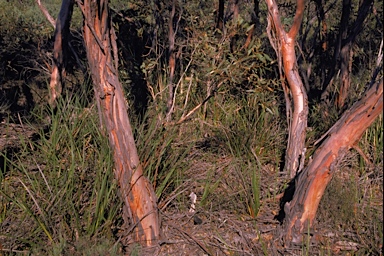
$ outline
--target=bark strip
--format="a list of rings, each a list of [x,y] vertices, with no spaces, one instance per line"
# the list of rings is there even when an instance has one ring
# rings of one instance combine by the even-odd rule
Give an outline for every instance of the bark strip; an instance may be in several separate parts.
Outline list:
[[[116,46],[114,41],[115,33],[109,17],[108,0],[92,1],[94,0],[84,0],[83,4],[78,1],[79,6],[83,12],[85,23],[84,21],[83,32],[87,56],[94,85],[95,95],[99,105],[99,114],[105,125],[113,153],[115,168],[115,178],[117,179],[120,189],[120,193],[125,204],[124,211],[124,219],[129,219],[131,224],[131,228],[134,232],[133,240],[145,246],[151,246],[158,243],[160,230],[160,222],[158,214],[157,201],[154,190],[148,179],[143,176],[143,169],[139,159],[131,126],[127,112],[127,108],[124,97],[122,86],[118,79],[117,54]]]
[[[290,174],[290,178],[294,178],[300,171],[301,163],[305,156],[305,138],[307,125],[308,109],[307,95],[302,81],[299,74],[295,50],[296,38],[302,22],[304,12],[305,2],[304,0],[298,0],[294,21],[288,33],[284,29],[281,23],[278,8],[275,0],[266,0],[269,12],[268,17],[269,21],[273,26],[276,38],[272,39],[270,37],[271,44],[276,45],[275,40],[280,47],[275,47],[278,57],[282,57],[282,64],[285,76],[289,85],[293,103],[293,112],[289,121],[289,126],[288,143],[286,153],[285,165],[284,169]],[[287,93],[285,93],[286,101],[291,102]],[[288,105],[286,109],[291,108]]]

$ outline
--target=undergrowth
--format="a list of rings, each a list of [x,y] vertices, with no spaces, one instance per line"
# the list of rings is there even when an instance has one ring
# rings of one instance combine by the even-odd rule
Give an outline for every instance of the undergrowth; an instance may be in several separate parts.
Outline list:
[[[116,25],[122,62],[128,62],[119,71],[121,80],[128,96],[129,110],[140,160],[146,175],[154,186],[161,216],[176,212],[176,216],[187,213],[191,205],[189,194],[197,194],[196,213],[208,225],[224,220],[219,227],[232,223],[226,216],[234,216],[242,221],[251,219],[251,234],[258,234],[258,227],[265,225],[267,233],[278,225],[272,220],[279,210],[277,196],[283,192],[287,182],[286,174],[282,173],[287,135],[287,126],[283,93],[277,74],[276,63],[265,32],[254,36],[247,48],[243,47],[249,31],[253,28],[245,15],[236,21],[229,19],[223,32],[215,29],[214,5],[209,2],[192,2],[184,8],[178,7],[182,15],[175,41],[176,52],[180,53],[173,81],[169,81],[169,70],[166,50],[168,46],[166,25],[168,16],[166,3],[161,2],[159,8],[140,1],[127,4],[118,0],[111,1],[115,10],[111,11],[115,18],[119,15],[116,11],[127,9],[132,17],[124,19],[128,24]],[[34,136],[28,137],[23,133],[19,134],[19,145],[0,153],[3,163],[0,169],[0,249],[11,255],[20,253],[38,255],[122,255],[124,249],[119,241],[123,224],[122,207],[113,173],[112,155],[95,106],[85,100],[91,96],[68,94],[58,102],[56,110],[35,104],[32,113],[19,120],[7,120],[35,130]],[[354,242],[361,246],[350,253],[379,255],[383,237],[382,208],[383,123],[381,117],[366,131],[358,144],[338,163],[339,167],[321,202],[317,220],[323,229],[330,228],[329,241],[321,241],[317,248],[324,255],[335,253],[334,242]],[[29,23],[41,24],[39,43],[52,34],[52,30],[35,6],[29,9],[19,3],[11,7],[1,0],[0,5],[13,15],[13,19],[6,19],[6,12],[1,13],[0,18],[8,22],[0,28],[1,34],[6,34],[1,43],[9,47],[1,53],[17,52],[23,61],[34,50],[24,49],[27,54],[19,54],[20,41],[26,41],[40,27]],[[310,111],[307,141],[307,158],[317,149],[312,144],[333,125],[342,112],[332,107],[326,109],[316,100],[309,102]],[[267,255],[272,244],[270,238],[261,235],[245,240],[249,248],[262,247],[260,251]],[[169,83],[174,85],[173,110],[170,120],[166,121]],[[133,93],[133,86],[143,86],[145,103],[136,105],[131,102],[140,98]],[[0,96],[0,116],[9,112],[8,93]],[[229,238],[224,246],[229,255],[238,255],[237,244]],[[301,255],[310,255],[313,251],[309,233],[301,249]],[[20,70],[3,69],[0,74],[19,74]],[[132,245],[130,253],[140,255],[140,246]],[[46,7],[58,11],[59,1],[54,1]],[[363,88],[360,83],[359,90],[347,104],[358,99]],[[79,25],[79,10],[75,11],[75,26]],[[20,34],[12,28],[24,29],[30,33]],[[73,92],[80,93],[74,82],[71,86]],[[136,44],[143,44],[139,55]],[[19,9],[29,15],[17,15]],[[7,27],[11,27],[9,34],[2,30]],[[137,105],[146,109],[137,112]],[[22,62],[20,66],[33,64]],[[271,218],[264,223],[266,215]],[[148,31],[154,32],[151,39]],[[194,227],[203,230],[204,226]]]
[[[78,97],[60,100],[57,109],[52,113],[51,109],[47,108],[36,110],[34,115],[41,123],[45,123],[48,117],[51,125],[40,128],[36,132],[37,139],[26,138],[20,133],[20,148],[16,155],[2,155],[6,160],[2,168],[0,196],[1,230],[0,245],[11,252],[23,251],[27,253],[53,255],[106,255],[118,255],[119,245],[115,243],[118,231],[117,227],[120,220],[120,213],[121,203],[118,198],[116,185],[113,179],[112,166],[112,156],[105,136],[100,132],[97,114],[93,107],[84,108]],[[32,125],[26,122],[25,127]]]

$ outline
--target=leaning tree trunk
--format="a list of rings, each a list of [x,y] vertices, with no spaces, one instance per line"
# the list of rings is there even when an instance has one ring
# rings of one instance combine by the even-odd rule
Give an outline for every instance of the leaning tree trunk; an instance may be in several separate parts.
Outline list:
[[[124,211],[124,215],[130,219],[134,234],[135,241],[147,246],[157,244],[159,237],[159,221],[156,197],[152,186],[146,177],[143,176],[143,170],[139,160],[131,127],[127,112],[127,107],[125,102],[123,90],[118,78],[118,70],[117,50],[114,31],[109,17],[108,0],[101,0],[97,1],[89,0],[84,0],[84,3],[77,2],[83,13],[84,19],[83,33],[87,55],[95,91],[95,95],[99,108],[99,113],[105,125],[108,135],[110,144],[112,148],[115,165],[115,177],[118,181],[122,197],[125,204]]]
[[[302,233],[310,227],[313,223],[318,206],[326,187],[337,167],[337,159],[340,159],[360,138],[364,132],[383,111],[383,80],[381,79],[365,93],[365,96],[351,107],[322,138],[327,137],[321,145],[315,152],[312,160],[307,167],[301,173],[296,181],[295,192],[292,201],[285,204],[284,209],[286,215],[283,227],[285,245],[288,246],[292,243],[300,244],[302,240]]]
[[[305,2],[304,0],[298,0],[296,12],[292,26],[288,33],[284,29],[281,23],[277,3],[273,0],[266,0],[269,11],[268,18],[268,31],[271,43],[275,50],[279,59],[279,65],[283,66],[285,77],[288,82],[292,97],[293,103],[293,112],[291,117],[289,93],[285,90],[285,94],[287,111],[287,115],[289,126],[288,146],[286,150],[285,165],[284,169],[289,172],[291,178],[295,177],[303,167],[305,156],[305,142],[308,113],[307,95],[305,91],[304,86],[299,74],[295,51],[296,37],[300,28],[303,17]],[[270,35],[274,32],[274,36]]]

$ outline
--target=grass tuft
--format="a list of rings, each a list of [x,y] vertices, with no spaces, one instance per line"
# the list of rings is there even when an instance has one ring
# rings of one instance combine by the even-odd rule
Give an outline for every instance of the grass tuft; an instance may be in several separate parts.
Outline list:
[[[34,251],[53,255],[62,255],[74,250],[86,251],[88,243],[98,244],[94,249],[94,253],[84,255],[103,255],[111,249],[110,245],[115,243],[117,233],[116,224],[121,221],[119,217],[121,203],[116,193],[116,185],[113,179],[113,163],[107,140],[100,132],[97,113],[93,107],[87,108],[82,107],[83,103],[76,96],[60,99],[56,111],[47,108],[35,109],[35,118],[42,123],[46,122],[48,114],[51,124],[47,127],[42,127],[37,129],[39,140],[34,140],[30,138],[20,138],[19,152],[15,156],[2,155],[6,159],[3,169],[3,180],[0,192],[0,210],[2,214],[0,226],[1,233],[9,235],[0,238],[3,248],[14,250],[29,248]],[[34,126],[31,122],[24,126]]]

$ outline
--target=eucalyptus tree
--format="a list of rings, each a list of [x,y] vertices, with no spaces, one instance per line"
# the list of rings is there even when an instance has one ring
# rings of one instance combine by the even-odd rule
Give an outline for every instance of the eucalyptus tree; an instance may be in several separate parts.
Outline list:
[[[317,209],[326,187],[337,168],[337,163],[358,141],[366,130],[383,111],[383,78],[378,77],[378,71],[382,69],[382,43],[378,54],[376,67],[361,99],[351,106],[328,131],[314,143],[320,145],[305,164],[306,154],[305,144],[308,114],[308,107],[307,90],[311,90],[309,86],[304,86],[297,59],[300,54],[296,54],[297,41],[306,6],[306,0],[297,0],[295,14],[291,27],[287,33],[281,21],[282,17],[279,11],[278,3],[274,0],[266,0],[268,8],[268,25],[267,30],[270,41],[277,54],[281,80],[285,94],[288,123],[288,143],[286,151],[285,167],[294,183],[295,188],[292,200],[283,203],[285,217],[283,225],[283,235],[286,247],[292,243],[301,244],[303,233],[311,227],[316,215]],[[372,1],[368,0],[362,2],[359,8],[358,14],[351,33],[347,37],[347,22],[351,5],[351,0],[344,0],[343,5],[343,14],[341,18],[339,35],[334,48],[334,58],[329,70],[327,83],[332,79],[335,73],[337,62],[342,74],[341,85],[337,103],[339,107],[343,106],[349,90],[351,81],[349,77],[351,72],[349,67],[351,60],[351,48],[356,37],[362,30],[363,23],[372,7]],[[316,1],[320,20],[319,24],[321,33],[326,33],[326,23],[324,19],[325,15],[321,5],[321,1]],[[321,46],[326,47],[327,41],[323,38]]]
[[[51,91],[51,104],[60,96],[62,86],[61,81],[64,73],[66,52],[68,48],[68,39],[72,10],[75,2],[80,9],[83,17],[83,36],[90,72],[94,86],[95,98],[97,104],[102,127],[109,139],[109,143],[113,151],[114,163],[114,174],[120,188],[120,192],[124,205],[123,218],[130,226],[133,233],[133,240],[145,246],[155,245],[159,242],[160,226],[156,196],[152,185],[143,174],[143,168],[139,160],[122,86],[119,80],[118,71],[118,52],[115,33],[109,13],[109,0],[96,1],[88,0],[63,0],[59,16],[56,22],[53,62],[50,87]]]

